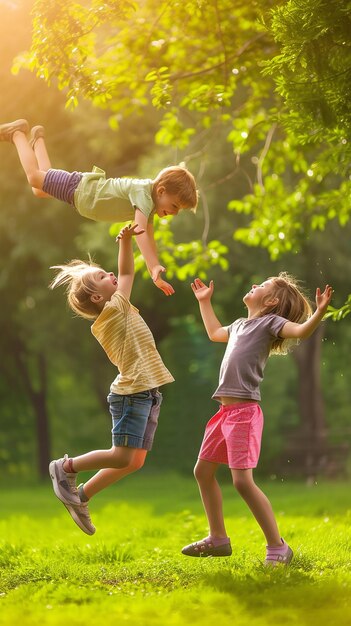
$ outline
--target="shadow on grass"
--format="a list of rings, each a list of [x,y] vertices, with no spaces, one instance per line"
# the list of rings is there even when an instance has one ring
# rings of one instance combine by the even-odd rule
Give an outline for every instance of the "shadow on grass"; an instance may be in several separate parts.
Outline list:
[[[272,614],[276,620],[280,613],[285,615],[284,620],[286,624],[288,615],[294,623],[305,624],[310,624],[310,616],[314,615],[313,623],[320,626],[325,623],[336,623],[343,624],[350,623],[351,614],[350,587],[348,583],[329,578],[325,580],[316,580],[316,571],[313,578],[309,572],[298,569],[286,569],[281,568],[267,571],[263,564],[249,574],[244,569],[213,573],[209,573],[202,577],[202,583],[213,590],[232,595],[254,619],[261,613],[267,615]]]

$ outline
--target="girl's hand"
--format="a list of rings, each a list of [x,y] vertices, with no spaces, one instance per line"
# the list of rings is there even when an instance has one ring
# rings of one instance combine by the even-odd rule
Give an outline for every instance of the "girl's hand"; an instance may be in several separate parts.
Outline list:
[[[138,224],[130,224],[124,227],[123,227],[119,233],[116,238],[116,240],[117,244],[120,240],[130,238],[135,235],[136,236],[142,234],[146,230],[142,229],[137,230],[138,226]]]
[[[205,284],[197,277],[192,284],[191,282],[191,287],[198,301],[210,300],[212,296],[214,289],[214,285],[213,280],[210,281],[209,286]]]
[[[159,276],[157,279],[153,281],[156,286],[164,292],[166,296],[172,295],[174,293],[174,289],[171,284],[168,283],[161,278]]]
[[[321,293],[320,288],[316,288],[316,305],[318,310],[323,314],[325,313],[330,302],[332,297],[333,290],[331,286],[328,285],[327,284],[323,293]]]

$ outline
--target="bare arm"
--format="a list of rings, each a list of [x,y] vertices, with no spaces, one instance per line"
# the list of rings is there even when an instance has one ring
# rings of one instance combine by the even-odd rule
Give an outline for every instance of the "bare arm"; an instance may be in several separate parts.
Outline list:
[[[160,265],[157,254],[157,251],[154,239],[154,233],[152,223],[150,229],[150,222],[149,224],[147,218],[139,209],[135,209],[135,221],[144,232],[138,237],[137,244],[139,248],[141,253],[144,258],[150,273],[152,276],[153,268]]]
[[[316,309],[312,316],[305,322],[301,324],[290,322],[290,321],[285,324],[279,334],[283,338],[295,338],[306,339],[314,332],[322,320],[325,314],[333,293],[332,287],[327,284],[324,291],[322,294],[319,287],[316,291]]]
[[[215,342],[228,342],[228,332],[221,324],[214,312],[211,302],[211,298],[213,293],[214,287],[213,281],[210,281],[209,286],[206,285],[197,277],[192,284],[191,282],[191,287],[199,303],[200,311],[209,339]]]
[[[135,235],[141,236],[142,231],[136,223],[132,226],[127,226],[122,229],[116,239],[119,243],[118,264],[118,282],[117,291],[120,292],[129,300],[134,280],[134,258],[132,244],[132,236]]]
[[[138,236],[137,243],[141,253],[145,261],[153,281],[155,285],[163,291],[167,295],[172,295],[174,291],[173,287],[159,276],[161,272],[165,272],[165,268],[159,262],[156,244],[154,238],[154,231],[153,224],[147,221],[146,217],[139,209],[135,209],[135,220],[144,232]]]
[[[154,236],[154,226],[153,221],[148,221],[147,224],[146,231],[149,237],[149,241],[150,245],[152,248],[155,256],[158,262],[158,253]]]

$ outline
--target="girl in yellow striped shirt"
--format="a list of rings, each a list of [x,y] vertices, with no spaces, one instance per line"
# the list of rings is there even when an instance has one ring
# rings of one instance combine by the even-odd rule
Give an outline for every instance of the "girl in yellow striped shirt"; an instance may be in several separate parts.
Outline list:
[[[136,225],[123,228],[119,235],[118,277],[112,272],[107,272],[97,265],[76,260],[65,265],[55,266],[57,273],[50,288],[66,284],[68,302],[72,310],[79,315],[93,321],[91,330],[112,362],[118,367],[119,373],[111,385],[108,401],[112,420],[112,448],[104,450],[97,450],[72,458],[67,455],[51,462],[49,468],[55,494],[66,507],[73,519],[82,530],[90,535],[96,532],[88,511],[87,502],[93,495],[143,466],[147,453],[151,449],[157,425],[162,396],[157,387],[174,381],[164,364],[156,348],[153,335],[138,311],[129,301],[134,279],[134,260],[132,246],[132,236],[141,234],[142,230]],[[83,485],[76,486],[77,473],[83,470],[100,470]]]

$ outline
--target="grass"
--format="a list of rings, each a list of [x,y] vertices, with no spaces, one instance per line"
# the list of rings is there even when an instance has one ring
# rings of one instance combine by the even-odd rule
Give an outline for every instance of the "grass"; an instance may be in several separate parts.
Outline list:
[[[274,505],[281,531],[294,549],[295,557],[291,567],[267,571],[262,565],[264,541],[260,531],[243,503],[228,483],[223,488],[228,531],[232,539],[233,555],[230,559],[191,559],[180,554],[180,547],[206,534],[206,523],[194,480],[173,475],[151,476],[145,472],[134,476],[98,495],[89,507],[98,532],[92,537],[85,536],[74,524],[64,508],[52,494],[51,484],[2,490],[0,516],[0,625],[46,626],[96,624],[111,626],[119,623],[136,626],[229,626],[308,625],[329,626],[335,624],[342,626],[351,623],[351,522],[350,488],[348,483],[319,483],[309,487],[291,482],[279,483],[270,481],[262,485]]]

